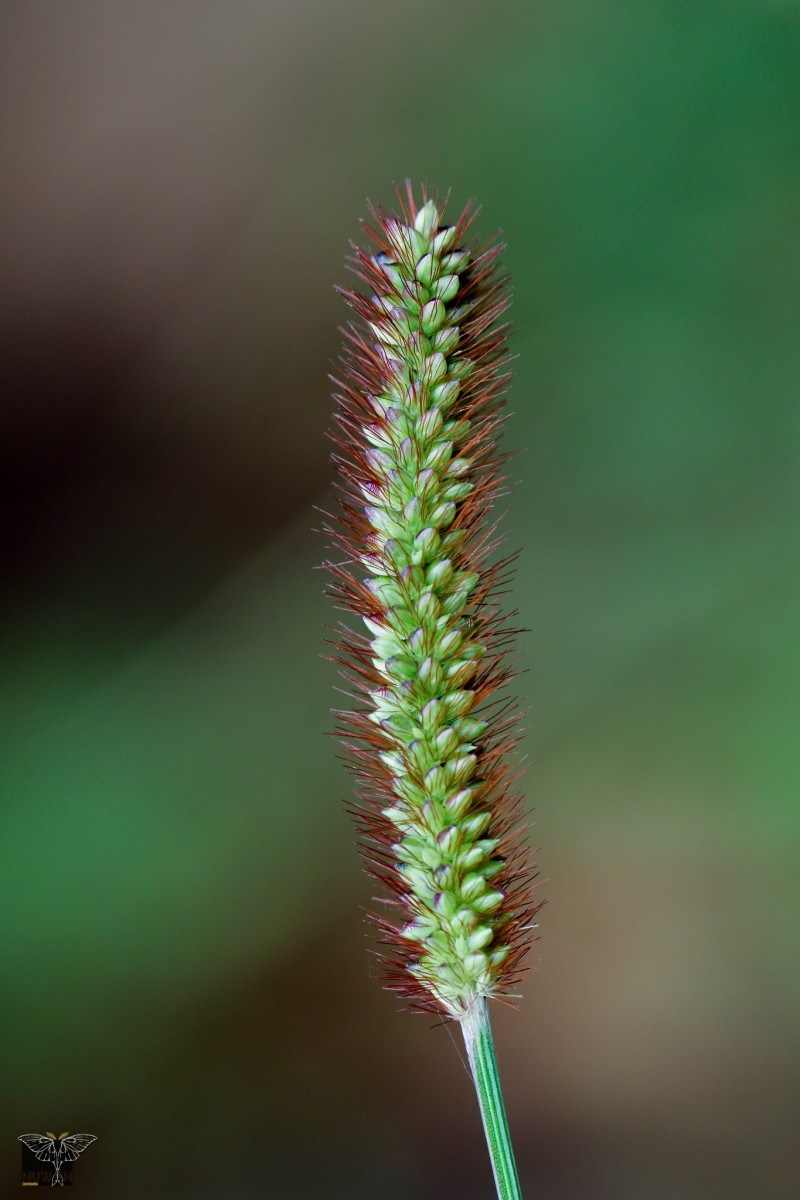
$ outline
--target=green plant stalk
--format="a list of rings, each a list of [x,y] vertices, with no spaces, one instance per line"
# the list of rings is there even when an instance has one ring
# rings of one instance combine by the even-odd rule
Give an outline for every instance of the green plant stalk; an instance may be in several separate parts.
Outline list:
[[[518,713],[503,692],[514,671],[507,657],[511,635],[501,601],[510,561],[495,554],[502,540],[488,510],[507,484],[499,444],[508,371],[505,279],[497,273],[498,244],[472,245],[467,237],[473,214],[468,206],[453,225],[433,198],[416,205],[410,183],[398,217],[374,209],[375,228],[367,227],[376,253],[355,247],[351,264],[365,291],[342,291],[359,321],[347,328],[343,378],[337,381],[336,452],[342,512],[327,527],[342,558],[328,563],[336,603],[362,620],[366,633],[340,625],[334,648],[355,707],[337,712],[344,751],[357,783],[354,811],[368,873],[382,886],[376,916],[384,980],[413,1006],[461,1023],[479,1100],[499,1200],[521,1200],[501,1093],[486,1001],[515,993],[539,906],[530,893],[531,874],[513,765],[506,760],[518,740]]]
[[[488,1010],[484,999],[475,1003],[461,1021],[463,1035],[472,1074],[475,1085],[499,1200],[521,1200],[521,1193],[502,1095]]]

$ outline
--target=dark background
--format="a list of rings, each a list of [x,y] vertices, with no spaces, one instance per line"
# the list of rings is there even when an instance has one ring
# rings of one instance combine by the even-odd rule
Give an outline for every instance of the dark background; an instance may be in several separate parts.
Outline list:
[[[792,1200],[800,1193],[797,1136],[800,1084],[798,621],[800,14],[794,2],[579,0],[435,3],[24,2],[0,7],[0,260],[2,625],[0,870],[3,1056],[0,1167],[4,1195],[19,1194],[19,1133],[58,1129],[99,1135],[74,1169],[82,1196],[305,1199],[488,1198],[492,1186],[474,1099],[447,1030],[402,1014],[372,978],[360,910],[369,898],[341,801],[350,788],[328,738],[335,672],[318,658],[326,605],[313,507],[329,496],[329,381],[344,311],[333,290],[368,197],[387,204],[405,176],[483,203],[482,233],[502,227],[514,276],[517,367],[508,440],[519,482],[507,504],[510,545],[523,549],[514,598],[529,629],[520,697],[529,706],[526,789],[548,902],[520,1012],[497,1012],[496,1036],[523,1185],[530,1200]]]

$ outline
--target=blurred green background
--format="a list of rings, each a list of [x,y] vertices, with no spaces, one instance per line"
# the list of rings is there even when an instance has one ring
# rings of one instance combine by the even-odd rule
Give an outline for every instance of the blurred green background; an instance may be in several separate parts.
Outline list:
[[[341,801],[350,789],[327,731],[336,672],[318,657],[326,619],[314,506],[329,497],[329,381],[344,310],[332,289],[369,197],[386,204],[405,175],[483,204],[482,233],[502,228],[515,281],[516,373],[508,438],[519,482],[507,504],[510,546],[523,548],[514,598],[527,627],[521,697],[529,708],[526,787],[548,904],[520,1012],[497,1012],[496,1035],[523,1184],[531,1200],[791,1200],[800,1194],[800,940],[799,541],[800,9],[782,0],[449,2],[13,3],[0,8],[0,303],[3,586],[0,750],[3,1052],[0,1163],[2,1195],[19,1194],[19,1133],[90,1130],[100,1139],[75,1167],[82,1196],[305,1199],[488,1198],[492,1186],[474,1099],[447,1030],[402,1014],[372,978],[361,910],[370,898]]]

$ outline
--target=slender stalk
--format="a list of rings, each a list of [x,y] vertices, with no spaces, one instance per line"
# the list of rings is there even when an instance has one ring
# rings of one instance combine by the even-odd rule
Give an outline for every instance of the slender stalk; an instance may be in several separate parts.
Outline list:
[[[466,1048],[478,1098],[499,1200],[521,1200],[521,1193],[503,1101],[488,1010],[485,1000],[481,999],[473,1004],[461,1021]]]
[[[450,225],[434,198],[417,205],[410,183],[398,216],[374,209],[373,253],[355,246],[351,264],[365,291],[343,291],[358,320],[347,328],[343,378],[338,380],[336,450],[342,510],[328,527],[340,560],[327,563],[338,605],[362,619],[367,632],[340,625],[335,646],[355,706],[337,713],[345,754],[357,780],[356,818],[368,871],[384,888],[378,925],[386,983],[416,1007],[461,1021],[500,1200],[521,1200],[490,1030],[486,1000],[514,993],[540,903],[531,896],[528,851],[520,835],[521,797],[515,788],[516,769],[508,759],[519,737],[518,714],[503,692],[515,671],[507,656],[512,633],[502,600],[511,559],[496,558],[503,537],[489,514],[492,500],[508,486],[498,442],[505,419],[502,402],[509,380],[506,280],[498,274],[499,245],[470,243],[471,208]]]

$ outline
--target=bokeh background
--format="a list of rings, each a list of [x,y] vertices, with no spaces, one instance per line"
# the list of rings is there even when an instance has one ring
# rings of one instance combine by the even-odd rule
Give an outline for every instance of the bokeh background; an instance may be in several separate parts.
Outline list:
[[[302,1199],[488,1198],[492,1186],[474,1098],[447,1029],[401,1014],[372,977],[361,910],[369,898],[342,803],[350,787],[328,737],[335,671],[318,657],[327,619],[314,507],[329,497],[329,381],[343,309],[333,290],[368,197],[387,204],[405,176],[483,203],[482,233],[502,227],[515,280],[516,369],[508,447],[519,452],[507,521],[511,545],[522,547],[515,598],[527,627],[521,697],[529,709],[526,790],[548,903],[520,1011],[496,1013],[496,1036],[524,1189],[539,1200],[791,1200],[800,1194],[800,888],[798,389],[800,382],[800,11],[790,0],[509,0],[505,2],[47,2],[7,0],[0,9],[2,612],[0,887],[2,891],[2,1195],[19,1194],[19,1133],[86,1129],[100,1138],[75,1167],[82,1196]]]

